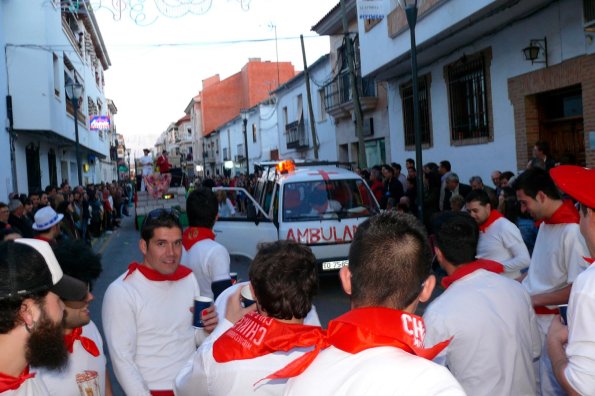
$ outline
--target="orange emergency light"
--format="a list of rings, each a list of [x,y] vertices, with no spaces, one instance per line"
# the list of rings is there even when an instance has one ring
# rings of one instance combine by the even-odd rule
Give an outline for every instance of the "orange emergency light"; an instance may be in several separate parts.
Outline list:
[[[286,160],[279,162],[276,167],[277,171],[278,171],[282,174],[290,172],[295,170],[295,164],[293,160]]]

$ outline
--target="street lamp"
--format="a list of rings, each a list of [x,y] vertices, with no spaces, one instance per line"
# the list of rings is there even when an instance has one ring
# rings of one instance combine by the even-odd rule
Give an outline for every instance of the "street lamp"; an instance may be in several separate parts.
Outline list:
[[[117,177],[117,181],[120,182],[120,178],[119,163],[118,150],[119,146],[117,136],[114,143],[115,145],[115,155],[116,165]]]
[[[131,174],[130,157],[131,150],[130,148],[126,148],[127,160],[128,169],[129,181],[130,182],[132,178],[131,179]]]
[[[82,179],[80,148],[78,126],[78,120],[79,98],[82,94],[83,89],[83,85],[77,82],[70,82],[65,85],[66,93],[70,97],[74,111],[75,142],[76,154],[77,165],[78,185],[83,186]]]
[[[423,0],[398,0],[406,15],[410,30],[411,46],[411,60],[412,80],[413,102],[414,131],[416,156],[417,198],[418,211],[420,220],[424,221],[423,204],[423,178],[422,155],[422,143],[420,121],[420,115],[418,89],[417,56],[415,33],[415,29],[418,12],[418,8],[423,2]]]
[[[240,112],[243,122],[243,132],[245,149],[246,165],[246,173],[247,177],[250,174],[249,169],[250,169],[249,164],[248,150],[247,129],[248,115],[248,111],[244,109],[243,108]]]

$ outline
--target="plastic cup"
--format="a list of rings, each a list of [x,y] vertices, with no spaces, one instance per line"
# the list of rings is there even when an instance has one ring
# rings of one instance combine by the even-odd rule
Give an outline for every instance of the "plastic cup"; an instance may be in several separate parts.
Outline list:
[[[241,291],[241,303],[242,307],[246,308],[252,305],[256,302],[252,294],[249,283],[243,287]]]
[[[232,284],[236,284],[238,281],[238,273],[236,272],[230,272],[230,277],[232,281]]]
[[[204,328],[204,324],[201,317],[204,309],[208,308],[213,305],[213,300],[208,297],[200,296],[194,299],[194,309],[193,326],[199,328]]]
[[[564,305],[558,305],[558,306],[560,313],[561,320],[563,324],[567,325],[567,304],[562,304]]]

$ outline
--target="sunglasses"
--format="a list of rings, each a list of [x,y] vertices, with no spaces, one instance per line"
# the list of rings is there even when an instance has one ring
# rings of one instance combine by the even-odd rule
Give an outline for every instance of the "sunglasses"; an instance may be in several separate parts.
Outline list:
[[[141,230],[145,228],[145,226],[151,225],[156,222],[159,221],[173,219],[179,227],[182,228],[179,216],[179,212],[175,209],[171,208],[159,208],[153,210],[147,214],[143,220]]]

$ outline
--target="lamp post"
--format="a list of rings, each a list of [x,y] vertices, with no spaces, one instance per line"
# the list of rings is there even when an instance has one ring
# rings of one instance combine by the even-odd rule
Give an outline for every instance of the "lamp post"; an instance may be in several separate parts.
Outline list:
[[[248,115],[248,111],[244,109],[240,111],[242,117],[243,123],[243,132],[245,149],[246,165],[246,176],[249,176],[249,163],[248,150],[247,129]]]
[[[130,157],[131,149],[129,148],[126,149],[127,158],[127,162],[129,173],[128,171],[129,181],[130,182],[132,178],[131,179],[131,174]]]
[[[416,165],[417,203],[420,220],[424,221],[423,204],[423,178],[422,155],[422,139],[421,134],[418,84],[417,61],[417,54],[415,34],[415,30],[418,12],[418,8],[424,0],[398,0],[406,15],[410,30],[411,48],[411,60],[412,80],[413,102],[414,132],[416,157]]]
[[[66,92],[70,98],[73,106],[74,112],[75,143],[77,165],[78,185],[83,186],[82,179],[81,159],[80,152],[80,148],[78,126],[78,120],[79,98],[82,94],[83,89],[83,85],[77,82],[69,82],[66,86]]]
[[[117,178],[118,184],[120,181],[119,160],[118,151],[119,146],[117,137],[116,136],[115,143],[115,154],[116,166]]]

